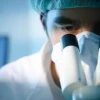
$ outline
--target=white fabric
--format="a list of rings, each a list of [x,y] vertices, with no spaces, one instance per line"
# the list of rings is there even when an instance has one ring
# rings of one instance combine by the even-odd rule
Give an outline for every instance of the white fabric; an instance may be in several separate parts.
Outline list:
[[[95,73],[93,74],[95,75],[94,78],[94,85],[96,85],[100,86],[100,59],[99,61],[100,57],[100,43],[99,46],[99,51],[98,56],[98,60]]]
[[[49,49],[50,45],[48,42],[47,44],[43,46],[42,50],[38,53],[37,54],[22,58],[17,61],[14,62],[5,66],[0,69],[0,100],[64,100],[64,99],[60,90],[54,83],[54,82],[51,76],[50,68],[51,54]]]
[[[45,44],[40,52],[36,54],[26,57],[20,59],[12,63],[5,66],[0,69],[0,100],[64,100],[64,97],[63,97],[60,89],[55,85],[51,75],[50,68],[51,54],[50,49],[51,45],[48,43],[46,44]],[[88,68],[85,63],[83,65],[85,73],[87,74],[86,76],[87,80],[91,82],[90,75],[88,72],[89,71]],[[98,55],[92,52],[95,57],[97,58]]]

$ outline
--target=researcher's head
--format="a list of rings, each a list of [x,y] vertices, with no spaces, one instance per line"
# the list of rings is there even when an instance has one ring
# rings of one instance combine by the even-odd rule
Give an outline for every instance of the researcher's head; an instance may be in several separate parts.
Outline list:
[[[32,5],[35,11],[36,10],[39,14],[40,12],[40,17],[44,27],[51,40],[53,44],[57,43],[64,34],[69,34],[67,33],[75,34],[75,35],[80,33],[84,31],[90,31],[95,33],[100,34],[100,0],[31,0]]]

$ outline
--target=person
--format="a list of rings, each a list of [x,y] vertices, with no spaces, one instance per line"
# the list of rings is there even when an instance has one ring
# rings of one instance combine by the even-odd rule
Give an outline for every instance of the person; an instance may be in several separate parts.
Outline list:
[[[76,35],[78,42],[80,50],[80,53],[82,64],[84,71],[86,79],[86,84],[88,85],[92,85],[94,80],[94,76],[96,68],[98,61],[99,61],[98,56],[100,45],[100,0],[31,0],[31,4],[32,4],[34,10],[38,12],[40,15],[40,19],[47,35],[48,39],[47,43],[45,43],[39,52],[35,54],[28,56],[22,58],[7,65],[6,65],[0,69],[0,100],[65,100],[65,99],[62,94],[61,90],[61,86],[59,76],[59,71],[55,68],[57,68],[56,63],[57,63],[55,59],[60,57],[59,56],[59,46],[55,46],[60,42],[60,39],[63,35],[68,34],[72,34]],[[100,85],[100,80],[97,80],[99,81],[95,83],[96,87]]]

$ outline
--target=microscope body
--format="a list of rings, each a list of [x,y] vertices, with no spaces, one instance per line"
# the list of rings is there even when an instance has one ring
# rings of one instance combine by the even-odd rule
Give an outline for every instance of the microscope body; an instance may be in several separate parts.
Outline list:
[[[100,87],[98,86],[92,85],[94,86],[88,86],[84,83],[86,82],[85,75],[84,71],[82,67],[81,62],[79,51],[78,43],[75,35],[71,34],[67,34],[65,35],[61,38],[62,54],[63,67],[61,68],[65,68],[64,69],[63,73],[59,75],[61,87],[63,96],[65,97],[65,100],[100,100]]]

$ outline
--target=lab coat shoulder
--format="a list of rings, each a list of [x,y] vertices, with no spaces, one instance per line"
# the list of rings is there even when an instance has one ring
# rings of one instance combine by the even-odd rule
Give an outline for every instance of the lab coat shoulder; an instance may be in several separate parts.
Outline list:
[[[18,60],[7,65],[6,65],[0,69],[0,99],[3,100],[25,100],[28,96],[31,90],[34,90],[37,85],[37,84],[39,80],[40,75],[41,71],[40,73],[40,68],[39,68],[41,64],[40,55],[40,53],[35,53],[37,54],[34,54],[30,56],[24,57]]]

